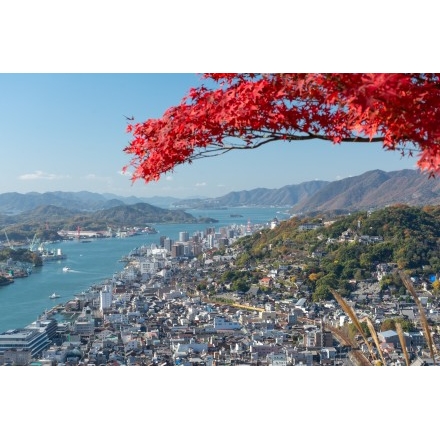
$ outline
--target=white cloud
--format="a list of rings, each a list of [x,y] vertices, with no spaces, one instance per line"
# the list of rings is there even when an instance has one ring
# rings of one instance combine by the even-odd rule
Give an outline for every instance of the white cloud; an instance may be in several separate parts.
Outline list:
[[[71,177],[67,175],[58,175],[50,173],[46,173],[40,170],[38,170],[33,173],[25,174],[19,176],[20,181],[21,180],[54,180],[67,179]]]
[[[196,183],[195,186],[198,187],[203,187],[207,185],[206,182],[201,182],[203,183]]]
[[[92,174],[85,175],[84,178],[88,180],[95,180],[100,178],[95,174],[91,173]]]
[[[173,179],[173,177],[171,176],[167,176],[166,175],[165,180],[170,181],[174,180]]]
[[[128,171],[128,170],[124,172],[123,170],[118,170],[117,173],[118,174],[124,177],[130,177],[134,174],[132,172]]]

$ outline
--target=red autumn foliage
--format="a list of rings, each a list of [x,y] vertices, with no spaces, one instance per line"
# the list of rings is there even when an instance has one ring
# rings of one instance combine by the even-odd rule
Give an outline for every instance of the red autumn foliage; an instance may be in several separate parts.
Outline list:
[[[370,73],[299,73],[243,74],[211,73],[202,75],[202,83],[199,87],[191,89],[179,105],[169,108],[160,119],[151,119],[137,123],[130,121],[126,131],[132,134],[132,139],[124,151],[133,156],[130,164],[124,167],[125,172],[129,166],[134,168],[132,180],[142,179],[148,182],[159,179],[162,174],[173,170],[176,165],[191,162],[197,158],[222,154],[235,149],[253,149],[274,141],[299,141],[317,139],[326,140],[333,143],[350,142],[379,142],[385,150],[398,150],[403,155],[416,153],[418,157],[417,166],[432,177],[440,172],[440,74]]]

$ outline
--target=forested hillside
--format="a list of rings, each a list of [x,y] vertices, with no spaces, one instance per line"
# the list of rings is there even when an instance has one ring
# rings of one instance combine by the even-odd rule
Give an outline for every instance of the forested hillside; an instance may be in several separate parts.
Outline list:
[[[397,205],[372,212],[364,211],[330,220],[320,217],[303,219],[295,218],[282,222],[276,229],[265,229],[256,234],[240,239],[235,246],[242,251],[236,262],[239,267],[252,268],[263,262],[276,266],[285,265],[298,268],[298,278],[310,288],[316,300],[332,297],[329,288],[335,288],[343,292],[350,291],[350,280],[358,281],[374,278],[379,264],[390,264],[411,274],[425,279],[440,272],[440,209],[437,205],[420,208],[403,205]],[[384,277],[382,284],[385,289],[388,281],[400,287],[400,280]],[[307,226],[314,229],[304,230]]]
[[[154,223],[216,223],[215,219],[204,217],[197,218],[190,214],[178,209],[173,210],[161,208],[145,203],[115,206],[111,208],[98,210],[93,212],[80,212],[52,205],[46,206],[39,206],[31,210],[15,215],[0,215],[0,230],[7,231],[10,240],[31,239],[36,232],[42,240],[57,240],[61,238],[57,233],[60,229],[75,230],[79,227],[84,230],[105,230],[109,227],[115,229],[122,227],[144,227],[149,224]]]

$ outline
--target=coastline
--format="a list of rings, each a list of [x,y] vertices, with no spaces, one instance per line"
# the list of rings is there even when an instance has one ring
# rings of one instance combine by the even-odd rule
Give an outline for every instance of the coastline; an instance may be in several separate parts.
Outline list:
[[[154,244],[158,246],[163,235],[178,240],[180,232],[184,231],[191,235],[201,231],[212,230],[218,231],[225,226],[250,223],[254,225],[267,223],[276,216],[282,220],[286,219],[287,215],[279,214],[279,208],[234,208],[234,213],[242,214],[243,220],[229,217],[230,211],[216,211],[219,222],[215,224],[171,224],[149,225],[156,228],[157,234],[144,234],[118,238],[105,238],[86,243],[76,240],[69,240],[56,244],[56,248],[61,248],[63,253],[67,255],[67,259],[48,262],[39,267],[35,267],[29,277],[16,279],[15,282],[1,287],[0,302],[0,333],[16,328],[22,328],[32,322],[46,311],[61,303],[65,303],[80,293],[107,280],[123,269],[125,265],[121,259],[129,254],[133,249]],[[209,210],[189,210],[193,215],[214,216]],[[49,299],[49,295],[55,291],[62,296],[58,299]],[[66,272],[62,271],[63,266],[69,266],[73,270]]]

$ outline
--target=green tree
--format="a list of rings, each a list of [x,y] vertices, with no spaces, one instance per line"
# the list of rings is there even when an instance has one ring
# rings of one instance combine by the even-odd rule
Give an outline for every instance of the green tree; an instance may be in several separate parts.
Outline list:
[[[385,319],[381,324],[380,330],[381,332],[389,330],[396,330],[396,322],[400,323],[403,331],[408,332],[414,331],[416,328],[414,324],[410,321],[408,319],[400,318],[388,318],[390,319]]]
[[[318,302],[332,299],[334,297],[333,296],[330,289],[328,285],[325,284],[321,284],[315,288],[315,290],[312,295],[312,299],[314,302]]]
[[[331,290],[337,288],[339,283],[338,278],[334,274],[330,273],[317,279],[316,284],[315,290],[312,296],[313,301],[318,302],[324,300],[328,300],[333,298]]]
[[[349,323],[348,326],[348,334],[349,338],[353,340],[359,333],[358,329],[354,323]],[[370,331],[366,322],[360,322],[361,327],[366,337],[371,337],[371,335]]]

